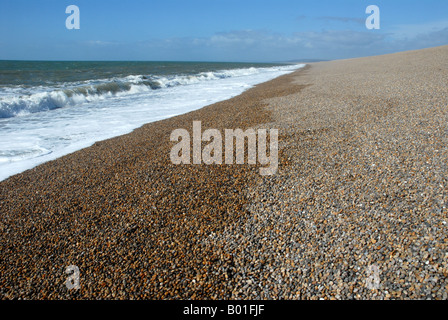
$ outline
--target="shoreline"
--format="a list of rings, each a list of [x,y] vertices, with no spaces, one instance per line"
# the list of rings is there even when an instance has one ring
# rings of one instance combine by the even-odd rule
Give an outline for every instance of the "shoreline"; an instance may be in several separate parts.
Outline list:
[[[49,88],[45,93],[45,99],[52,101],[61,95],[67,99],[66,104],[74,103],[79,116],[71,114],[71,109],[58,108],[49,114],[37,112],[29,114],[29,117],[7,117],[0,120],[5,127],[5,135],[11,137],[2,140],[2,148],[5,153],[0,164],[0,182],[13,175],[23,172],[36,166],[93,145],[96,142],[104,140],[129,133],[145,124],[193,111],[214,103],[234,97],[257,84],[271,80],[285,73],[290,73],[292,68],[296,69],[302,65],[289,66],[285,65],[266,69],[231,69],[206,73],[201,72],[194,75],[192,80],[180,74],[171,79],[169,76],[156,78],[161,88],[155,92],[153,88],[148,91],[149,85],[137,76],[130,80],[128,76],[119,79],[123,85],[131,85],[131,91],[124,90],[116,92],[123,95],[118,103],[122,108],[111,108],[107,106],[107,102],[91,105],[93,111],[89,114],[90,107],[83,105],[84,95],[78,96],[86,87],[67,87],[67,92],[54,88]],[[101,91],[97,95],[87,92],[85,99],[89,100],[98,97],[106,98],[109,92],[104,93],[104,85],[108,83],[106,79],[101,81],[105,82],[96,88]],[[19,101],[28,108],[33,108],[32,102],[24,98]],[[20,154],[28,152],[35,156],[19,160]],[[141,92],[134,95],[134,100],[129,100],[132,90]],[[12,103],[11,115],[20,103]],[[31,134],[35,129],[41,133],[35,137]],[[35,143],[28,143],[28,147],[22,145],[27,139]],[[50,115],[54,124],[45,123]],[[165,96],[162,100],[158,101],[158,95]],[[72,123],[78,123],[81,129],[77,129],[77,125],[73,126]],[[42,127],[38,124],[42,121],[46,124]],[[69,97],[72,93],[76,99]],[[120,119],[116,124],[114,118]],[[98,117],[103,121],[97,122]],[[101,107],[100,111],[95,110]]]
[[[216,247],[201,247],[202,234],[217,233],[245,216],[246,196],[244,191],[254,175],[259,175],[255,166],[237,165],[221,166],[172,165],[169,160],[170,134],[174,129],[183,128],[190,130],[193,120],[201,120],[203,128],[245,128],[267,122],[270,115],[263,110],[263,99],[284,93],[299,91],[302,86],[289,86],[291,73],[258,85],[233,98],[210,105],[201,109],[167,119],[147,124],[125,135],[98,142],[92,146],[43,164],[0,182],[2,222],[2,253],[13,260],[0,268],[8,283],[0,288],[0,293],[5,299],[20,296],[39,299],[76,297],[149,298],[213,297],[217,289],[210,287],[207,294],[191,284],[177,293],[160,291],[153,277],[164,277],[166,261],[180,260],[176,274],[182,279],[195,280],[202,266],[188,266],[196,257],[195,246],[201,249],[200,256],[211,263],[223,255]],[[140,292],[136,293],[123,287],[122,280],[117,284],[116,291],[112,296],[104,284],[94,288],[85,286],[75,295],[68,292],[63,283],[65,266],[77,264],[84,275],[82,283],[107,283],[114,275],[106,270],[96,281],[93,271],[99,266],[87,261],[100,258],[94,255],[86,257],[89,251],[96,252],[104,259],[115,258],[114,267],[121,269],[131,248],[121,241],[122,236],[139,243],[139,247],[155,248],[159,246],[169,252],[174,243],[179,247],[165,258],[144,251],[132,253],[152,267],[145,271],[143,280],[126,280],[139,284]],[[27,287],[25,279],[38,277],[43,282],[39,292]],[[13,249],[31,236],[35,246],[18,253]],[[226,288],[225,274],[219,274],[217,282]],[[55,239],[67,239],[64,243],[58,243]],[[32,256],[39,257],[40,261],[32,261]],[[27,272],[23,273],[23,265],[28,265]],[[153,281],[151,286],[142,285],[148,281]],[[48,261],[49,256],[55,257],[55,261]],[[166,231],[168,218],[170,232]],[[50,276],[54,283],[45,280]],[[18,295],[23,289],[27,294]],[[153,236],[149,238],[148,229]],[[56,259],[54,252],[59,252]]]
[[[384,299],[448,299],[448,130],[448,90],[446,82],[448,46],[415,51],[348,60],[313,63],[300,70],[258,85],[233,98],[182,115],[145,125],[129,134],[103,141],[0,182],[1,239],[0,298],[67,299]],[[171,165],[169,158],[171,130],[179,128],[190,130],[194,120],[202,120],[202,128],[279,128],[279,167],[276,175],[261,177],[255,165]],[[67,290],[65,268],[75,264],[80,270],[80,291]]]

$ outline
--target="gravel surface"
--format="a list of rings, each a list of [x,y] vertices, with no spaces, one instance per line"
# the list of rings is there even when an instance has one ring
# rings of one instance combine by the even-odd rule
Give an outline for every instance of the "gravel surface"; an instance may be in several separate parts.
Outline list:
[[[0,298],[8,299],[294,299],[448,299],[448,182],[448,46],[368,58],[314,63],[305,69],[260,85],[236,97],[181,116],[146,125],[130,134],[97,143],[91,147],[34,168],[0,183]],[[276,175],[261,177],[255,165],[172,165],[169,159],[171,130],[178,128],[191,129],[193,120],[202,120],[202,128],[279,128],[279,169]],[[67,290],[65,268],[74,264],[80,269],[80,290]]]

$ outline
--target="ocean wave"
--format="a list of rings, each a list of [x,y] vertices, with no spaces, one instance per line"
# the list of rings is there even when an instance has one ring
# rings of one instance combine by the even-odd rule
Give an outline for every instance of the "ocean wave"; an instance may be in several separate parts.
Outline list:
[[[32,113],[54,110],[60,108],[80,105],[86,103],[105,99],[116,96],[130,95],[140,93],[161,89],[194,84],[206,81],[216,80],[228,78],[248,76],[260,73],[274,71],[291,71],[301,66],[285,66],[265,68],[249,68],[203,72],[197,74],[187,75],[157,76],[151,75],[132,75],[122,78],[116,78],[83,82],[79,83],[64,84],[58,87],[35,89],[28,94],[13,95],[5,94],[0,94],[0,118],[8,118],[26,115]]]

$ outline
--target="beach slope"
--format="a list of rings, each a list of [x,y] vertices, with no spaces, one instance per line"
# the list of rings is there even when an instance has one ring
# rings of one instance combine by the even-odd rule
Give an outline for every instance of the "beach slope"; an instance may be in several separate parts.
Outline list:
[[[70,298],[147,299],[344,299],[421,298],[446,299],[448,291],[448,182],[448,83],[448,46],[367,58],[314,63],[301,70],[259,85],[236,97],[184,115],[146,125],[129,134],[97,143],[93,146],[44,164],[0,182],[0,298],[52,299]],[[173,165],[170,161],[170,133],[177,128],[191,129],[194,120],[202,121],[202,129],[270,128],[279,130],[279,168],[276,175],[262,177],[255,165]],[[66,267],[76,265],[80,272],[80,290],[66,288]]]

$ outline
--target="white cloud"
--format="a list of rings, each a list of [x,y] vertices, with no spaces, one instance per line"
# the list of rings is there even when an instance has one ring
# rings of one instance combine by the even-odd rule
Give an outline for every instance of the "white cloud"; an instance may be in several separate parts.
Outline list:
[[[348,23],[354,23],[364,25],[365,23],[365,18],[361,18],[345,17],[330,16],[327,16],[323,17],[319,17],[316,19],[330,21],[334,21]]]
[[[395,39],[403,40],[407,40],[418,37],[422,35],[429,34],[440,31],[444,29],[448,28],[448,20],[443,21],[439,21],[431,22],[416,24],[406,24],[396,25],[390,28],[390,32],[393,34]]]
[[[408,29],[404,26],[396,26],[395,32],[385,33],[383,29],[379,31],[330,30],[299,32],[287,35],[264,30],[239,30],[217,33],[209,37],[201,37],[157,39],[132,43],[118,43],[96,40],[85,43],[85,48],[95,48],[95,52],[99,55],[107,54],[109,59],[122,59],[132,55],[132,59],[143,60],[174,60],[241,61],[282,61],[298,59],[336,59],[357,57],[390,53],[394,52],[448,44],[448,27],[442,30],[443,23],[438,24],[427,24],[422,27],[414,26]],[[410,29],[420,31],[411,33]],[[406,29],[407,35],[402,37]],[[111,45],[115,50],[109,50]]]
[[[103,47],[104,46],[118,45],[121,43],[116,42],[112,42],[97,40],[89,40],[91,41],[87,41],[84,43],[90,46],[99,46]]]

